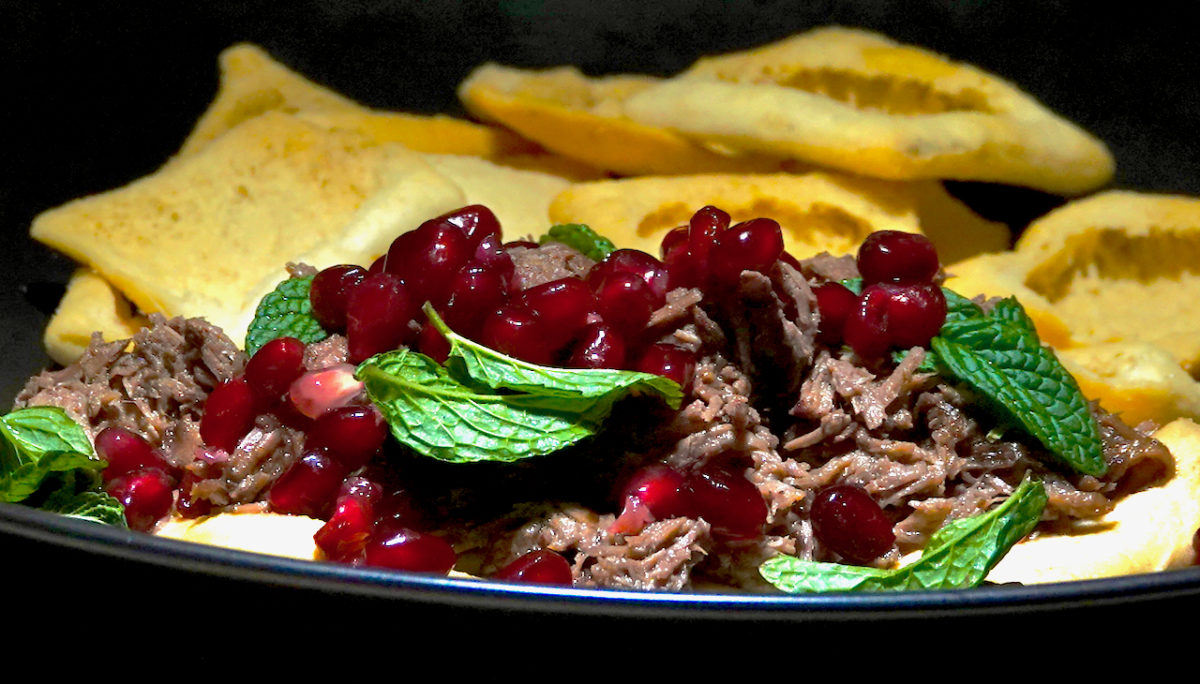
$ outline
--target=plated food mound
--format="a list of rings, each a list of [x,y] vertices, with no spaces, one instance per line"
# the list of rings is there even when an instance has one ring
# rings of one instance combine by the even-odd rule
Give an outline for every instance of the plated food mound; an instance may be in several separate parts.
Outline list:
[[[31,378],[10,417],[55,406],[80,425],[105,465],[101,478],[132,528],[204,539],[217,519],[296,520],[288,529],[311,539],[292,554],[377,567],[600,587],[680,590],[701,587],[803,591],[837,588],[828,567],[881,586],[974,586],[1027,533],[1102,517],[1126,496],[1170,478],[1176,462],[1149,425],[1129,426],[1084,396],[1038,340],[1015,300],[969,301],[944,288],[939,255],[926,237],[903,231],[872,232],[854,256],[796,259],[786,252],[779,223],[764,217],[734,223],[719,207],[704,206],[662,239],[661,257],[615,246],[583,225],[560,225],[539,242],[502,242],[500,223],[488,208],[471,204],[403,232],[373,264],[314,268],[298,263],[258,307],[243,347],[204,320],[155,316],[129,340],[93,341],[75,364]],[[976,560],[968,577],[938,565],[946,547]],[[1042,367],[1036,383],[1021,374],[1031,364]]]

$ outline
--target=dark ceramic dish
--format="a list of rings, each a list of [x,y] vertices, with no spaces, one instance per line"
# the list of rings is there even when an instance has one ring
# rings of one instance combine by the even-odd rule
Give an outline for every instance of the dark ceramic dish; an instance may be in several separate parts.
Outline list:
[[[1162,14],[1101,15],[1094,3],[794,2],[564,2],[517,0],[493,3],[421,2],[371,4],[328,1],[284,4],[223,2],[135,9],[131,3],[70,10],[27,1],[9,4],[0,34],[4,88],[15,105],[6,108],[3,147],[9,179],[0,186],[0,214],[5,240],[0,271],[1,397],[8,403],[26,378],[47,363],[39,336],[72,267],[69,261],[28,240],[25,231],[36,212],[81,195],[109,189],[151,171],[172,153],[215,92],[217,52],[240,39],[256,42],[290,66],[367,104],[411,111],[459,113],[453,86],[475,65],[488,59],[525,67],[577,64],[589,73],[628,72],[671,74],[702,55],[762,44],[813,26],[835,23],[877,29],[903,41],[930,47],[1008,78],[1109,143],[1117,158],[1116,187],[1200,195],[1200,137],[1196,136],[1200,83],[1189,71],[1199,51],[1185,24]],[[61,598],[61,582],[72,573],[169,592],[180,586],[307,611],[349,604],[459,618],[552,619],[688,618],[697,621],[858,623],[894,619],[1078,614],[1195,609],[1200,595],[1200,569],[1045,586],[984,588],[969,591],[840,596],[651,595],[522,587],[392,573],[288,560],[194,545],[106,528],[10,505],[0,505],[0,549],[6,559],[24,559],[18,571],[10,562],[2,573]],[[952,189],[982,212],[1019,226],[1061,200],[1017,189],[957,184]]]

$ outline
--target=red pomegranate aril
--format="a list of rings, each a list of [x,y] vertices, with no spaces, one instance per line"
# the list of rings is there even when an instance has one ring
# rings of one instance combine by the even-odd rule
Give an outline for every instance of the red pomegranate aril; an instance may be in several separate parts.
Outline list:
[[[257,350],[245,367],[244,376],[247,382],[268,409],[278,402],[294,380],[304,372],[305,344],[295,337],[281,337],[269,341]]]
[[[928,346],[932,338],[937,335],[945,321],[947,310],[947,304],[944,294],[938,285],[931,283],[909,283],[894,285],[879,284],[891,295],[889,310],[889,332],[893,344],[901,347]]]
[[[815,535],[822,544],[846,559],[856,563],[867,563],[887,553],[892,547],[895,541],[892,523],[875,500],[863,488],[852,485],[834,485],[820,490],[814,497],[810,511],[810,517]]]
[[[217,386],[210,394],[205,403],[199,427],[200,434],[205,444],[229,452],[234,450],[241,439],[249,432],[258,413],[259,400],[244,377],[239,376]]]
[[[161,470],[150,468],[126,473],[109,482],[106,488],[108,493],[123,504],[125,517],[129,528],[139,531],[149,531],[169,512],[174,501],[173,484],[172,478]]]
[[[345,466],[325,451],[318,449],[306,449],[305,453],[275,481],[268,493],[268,503],[274,512],[322,518],[332,503],[340,485],[347,472]]]
[[[718,236],[729,229],[731,221],[730,214],[712,205],[707,205],[693,214],[689,221],[688,230],[688,249],[692,258],[703,270],[707,271],[711,263],[712,252],[717,243]]]
[[[663,237],[660,243],[660,257],[664,259],[667,254],[678,248],[686,249],[688,237],[688,226],[679,226],[667,232]]]
[[[686,479],[683,474],[665,465],[656,464],[642,468],[635,472],[622,491],[622,501],[627,502],[634,498],[647,507],[657,520],[686,515],[692,511],[685,488]]]
[[[445,574],[451,570],[457,560],[456,554],[448,542],[437,536],[402,527],[385,531],[377,530],[365,548],[365,564],[371,566],[399,570]]]
[[[489,235],[483,238],[476,247],[472,258],[467,267],[477,265],[494,272],[500,277],[504,285],[505,292],[510,292],[516,288],[515,265],[509,253],[501,243],[499,236]]]
[[[316,274],[311,282],[309,298],[314,318],[328,331],[339,332],[345,329],[346,321],[346,309],[350,292],[368,275],[368,270],[358,265],[343,264],[326,268]]]
[[[857,253],[857,266],[865,284],[885,282],[932,282],[940,267],[936,249],[930,240],[922,235],[891,230],[873,232],[865,238]]]
[[[624,248],[612,252],[590,270],[587,277],[588,283],[594,291],[598,291],[602,282],[617,274],[627,274],[635,276],[644,282],[652,296],[652,305],[655,309],[665,303],[665,298],[669,285],[669,274],[664,264],[653,256],[639,250]]]
[[[301,414],[311,419],[316,419],[328,411],[351,403],[363,390],[363,383],[354,377],[355,367],[349,364],[339,364],[328,368],[304,373],[291,384],[288,390],[289,400]]]
[[[557,349],[549,344],[549,337],[541,320],[519,302],[511,301],[491,313],[485,318],[478,342],[501,353],[536,364],[547,365],[552,362]]]
[[[892,345],[890,322],[891,294],[878,284],[865,287],[854,308],[844,322],[843,331],[843,339],[855,352],[858,356],[865,360],[874,360],[883,357]]]
[[[686,393],[689,389],[695,368],[695,356],[686,350],[668,344],[658,343],[649,346],[642,353],[634,367],[634,370],[663,376],[673,380],[681,385]]]
[[[743,271],[766,272],[780,257],[783,252],[784,245],[781,227],[775,220],[764,218],[757,218],[732,226],[717,235],[710,260],[710,266],[713,276],[721,283],[736,283]]]
[[[306,447],[322,449],[333,455],[350,472],[366,464],[382,447],[388,435],[388,425],[380,412],[372,404],[344,406],[325,413],[314,421],[306,437]]]
[[[440,364],[445,362],[449,355],[451,348],[450,343],[446,338],[432,323],[427,321],[422,327],[417,340],[417,350]]]
[[[481,327],[481,314],[496,309],[506,301],[508,285],[505,277],[498,270],[476,263],[461,270],[454,278],[451,284],[443,318],[448,326],[455,332],[471,339],[476,337]]]
[[[445,214],[441,218],[447,222],[458,227],[464,234],[472,245],[476,245],[486,236],[500,237],[502,231],[499,221],[494,212],[484,205],[473,204]]]
[[[655,310],[657,298],[642,278],[637,275],[626,272],[614,272],[594,283],[595,295],[595,309],[602,319],[626,337],[632,339],[640,335]]]
[[[584,280],[573,277],[565,277],[556,280],[540,284],[523,291],[520,296],[520,300],[539,320],[551,346],[557,348],[569,342],[588,322],[588,315],[596,310],[596,298]]]
[[[366,277],[351,293],[347,305],[347,320],[346,333],[350,362],[358,363],[376,354],[395,349],[408,340],[411,334],[408,323],[417,314],[418,306],[401,279],[393,273],[385,272]]]
[[[585,327],[575,342],[567,364],[571,368],[596,368],[625,369],[627,348],[624,337],[613,327],[604,323],[592,323]]]
[[[767,518],[768,510],[765,502],[757,487],[741,474],[710,466],[688,476],[685,488],[685,493],[696,517],[700,517],[710,523],[714,536],[725,539],[751,539],[760,536]]]
[[[668,275],[668,289],[673,289],[681,287],[704,287],[707,282],[707,261],[702,262],[692,255],[686,243],[672,244],[668,252],[664,253],[663,262]]]
[[[837,344],[842,341],[845,323],[858,305],[858,295],[840,283],[831,281],[820,284],[812,288],[816,299],[819,321],[817,339],[826,344]]]
[[[97,455],[108,463],[102,474],[105,480],[111,480],[119,476],[135,471],[154,468],[170,474],[172,468],[163,456],[146,440],[139,434],[130,430],[112,425],[100,431],[95,438],[94,445]]]
[[[210,500],[193,496],[193,488],[199,481],[220,477],[229,458],[228,452],[201,447],[195,454],[192,462],[186,466],[178,488],[179,492],[176,503],[176,510],[183,518],[199,518],[212,512],[212,504]]]
[[[382,486],[363,477],[353,476],[345,479],[340,486],[335,502],[334,511],[327,522],[314,535],[314,541],[328,558],[341,562],[354,563],[362,560],[363,551],[374,526],[375,508],[382,495]]]
[[[389,248],[387,270],[401,278],[417,308],[427,301],[441,307],[448,295],[447,289],[454,275],[472,259],[475,250],[460,228],[435,219],[426,222],[414,231],[401,235]]]
[[[569,586],[573,584],[573,576],[569,562],[562,555],[546,549],[539,549],[529,552],[512,561],[493,576],[494,579],[505,581],[552,585]]]

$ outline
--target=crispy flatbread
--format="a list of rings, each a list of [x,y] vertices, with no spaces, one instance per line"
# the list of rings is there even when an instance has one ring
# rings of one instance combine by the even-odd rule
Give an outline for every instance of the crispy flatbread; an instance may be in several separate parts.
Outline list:
[[[482,158],[458,155],[438,155],[430,154],[423,157],[433,168],[463,189],[466,204],[483,204],[495,213],[508,240],[522,236],[536,236],[545,233],[550,225],[549,206],[553,198],[571,185],[569,181],[557,175],[534,170],[518,169],[500,165]]]
[[[747,51],[701,59],[685,72],[637,91],[623,102],[623,113],[641,124],[674,130],[702,141],[744,151],[788,157],[812,164],[893,180],[952,179],[1001,182],[1065,194],[1083,193],[1101,186],[1112,177],[1115,163],[1103,143],[1060,117],[1011,84],[978,69],[868,31],[831,27],[812,31]]]
[[[325,523],[321,520],[303,516],[248,511],[226,513],[194,519],[172,518],[162,521],[154,532],[158,536],[264,554],[310,560],[320,560],[322,556],[312,537]]]
[[[49,358],[64,366],[77,360],[88,346],[94,332],[99,332],[106,341],[127,339],[148,323],[145,317],[135,312],[130,302],[100,275],[87,268],[78,268],[67,282],[66,290],[44,332],[44,342]]]

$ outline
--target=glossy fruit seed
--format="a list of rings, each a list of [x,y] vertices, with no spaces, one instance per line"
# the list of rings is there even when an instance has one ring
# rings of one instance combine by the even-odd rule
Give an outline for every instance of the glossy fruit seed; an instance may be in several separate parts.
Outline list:
[[[635,339],[643,332],[656,307],[657,298],[642,278],[632,273],[615,272],[593,283],[595,295],[595,310],[605,322],[629,339]]]
[[[655,464],[637,470],[624,488],[621,495],[622,501],[637,499],[648,509],[655,519],[664,519],[691,514],[691,506],[685,488],[686,479],[683,474],[665,465]]]
[[[258,398],[245,379],[239,376],[216,387],[210,394],[205,403],[199,427],[200,434],[205,444],[231,453],[242,438],[249,432],[258,413]]]
[[[931,282],[936,275],[940,266],[936,250],[932,243],[923,235],[891,230],[871,232],[860,246],[857,256],[857,266],[865,284],[885,282]]]
[[[686,393],[690,387],[696,361],[694,355],[686,350],[667,344],[659,343],[647,347],[640,357],[635,365],[634,370],[663,376],[678,382]]]
[[[452,569],[457,559],[455,552],[448,542],[436,536],[401,527],[384,532],[379,529],[365,548],[365,563],[369,566],[408,571],[446,574]]]
[[[944,294],[939,286],[931,283],[910,283],[895,285],[882,285],[890,294],[889,316],[890,320],[890,334],[893,345],[904,348],[916,346],[928,346],[931,340],[940,330],[945,321],[947,310],[947,304]]]
[[[327,330],[333,332],[344,331],[346,324],[346,309],[350,293],[368,274],[368,270],[358,265],[336,265],[319,271],[314,277],[310,289],[309,298],[314,318]]]
[[[314,535],[314,541],[328,559],[352,564],[361,560],[365,546],[369,539],[374,525],[375,508],[382,495],[382,486],[363,477],[351,476],[343,481],[336,496],[334,510],[329,519]]]
[[[891,522],[881,508],[864,489],[851,485],[836,485],[821,489],[813,499],[810,515],[815,536],[826,547],[853,563],[867,563],[887,553],[896,541]]]
[[[685,490],[695,517],[703,518],[711,525],[714,536],[726,539],[752,539],[761,536],[768,512],[766,504],[758,488],[741,474],[714,467],[707,467],[688,476]]]
[[[857,307],[858,297],[854,292],[838,282],[824,282],[812,288],[816,298],[819,321],[817,339],[823,343],[833,345],[841,343],[846,321]]]
[[[274,512],[323,518],[333,502],[336,493],[346,473],[345,467],[328,453],[318,449],[307,449],[301,458],[279,477],[268,492],[268,503]]]
[[[422,327],[417,340],[417,350],[440,364],[444,363],[448,357],[451,349],[450,343],[446,338],[431,322],[427,321]]]
[[[688,228],[688,253],[689,257],[700,271],[707,273],[710,269],[713,259],[713,250],[716,248],[718,237],[730,228],[731,220],[730,214],[712,205],[707,205],[693,214],[689,221]]]
[[[326,450],[350,472],[366,464],[382,447],[388,435],[388,425],[380,412],[371,404],[345,406],[328,411],[314,421],[306,437],[305,447]]]
[[[401,278],[417,309],[428,301],[440,308],[448,296],[448,287],[454,275],[472,259],[475,249],[461,230],[453,225],[435,219],[426,222],[414,231],[402,235],[393,242],[388,252],[387,270]]]
[[[363,390],[363,383],[355,377],[355,366],[348,364],[340,364],[328,368],[304,373],[291,384],[288,390],[288,399],[298,412],[310,419],[316,419],[328,411],[347,405],[360,395]]]
[[[124,507],[124,514],[128,525],[131,529],[144,532],[152,529],[170,510],[174,500],[174,482],[167,474],[157,469],[148,469],[130,472],[120,476],[110,482],[106,488],[108,493],[119,501]]]
[[[244,373],[246,381],[267,408],[273,406],[285,394],[292,382],[304,372],[305,344],[295,337],[281,337],[269,341],[257,350],[246,365]]]
[[[494,579],[505,581],[564,586],[573,585],[573,577],[570,565],[566,558],[559,554],[545,549],[538,549],[525,554],[510,563],[495,574]]]
[[[95,438],[94,445],[97,455],[108,463],[103,472],[103,479],[109,480],[134,471],[154,468],[168,473],[173,469],[159,452],[139,434],[121,427],[111,426],[100,431]]]
[[[784,245],[781,227],[775,220],[764,218],[758,218],[732,226],[717,235],[713,254],[710,258],[710,266],[713,276],[721,283],[736,283],[743,271],[767,272],[783,253]]]
[[[596,299],[585,280],[573,277],[566,277],[531,287],[521,293],[520,300],[539,320],[544,334],[548,336],[547,344],[556,349],[568,343],[588,322],[589,314],[596,310]]]
[[[627,348],[624,337],[612,327],[604,323],[592,323],[585,327],[574,344],[567,366],[574,368],[597,368],[620,369],[625,368]]]
[[[855,307],[845,321],[843,328],[843,339],[861,359],[872,360],[882,358],[892,346],[890,323],[890,314],[891,294],[883,287],[878,284],[866,287],[859,297]]]
[[[547,333],[541,320],[519,302],[509,302],[491,313],[485,318],[480,334],[479,343],[507,355],[536,364],[547,365],[552,364],[556,350],[549,342],[550,337]]]
[[[466,206],[438,217],[442,221],[459,228],[472,246],[476,245],[487,236],[500,237],[501,233],[501,226],[495,214],[486,206],[477,204]]]
[[[623,248],[613,251],[589,271],[587,279],[593,291],[599,291],[600,283],[618,274],[626,274],[638,277],[646,286],[652,297],[652,307],[657,308],[664,304],[669,285],[669,276],[665,265],[653,256],[639,250]]]
[[[411,332],[407,323],[417,314],[418,306],[399,277],[392,273],[384,272],[366,277],[350,294],[347,305],[347,340],[350,362],[358,363],[376,354],[392,350],[398,347],[410,338]]]
[[[482,318],[481,314],[496,309],[507,300],[507,282],[500,272],[477,263],[472,263],[455,275],[448,290],[449,294],[442,316],[446,324],[455,332],[471,339],[476,339],[482,326]]]

